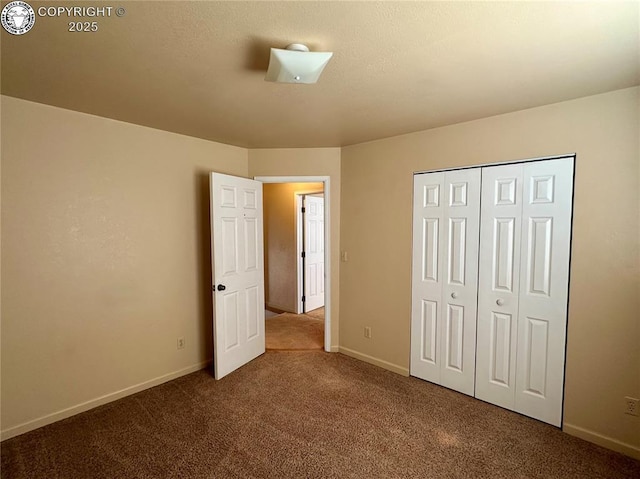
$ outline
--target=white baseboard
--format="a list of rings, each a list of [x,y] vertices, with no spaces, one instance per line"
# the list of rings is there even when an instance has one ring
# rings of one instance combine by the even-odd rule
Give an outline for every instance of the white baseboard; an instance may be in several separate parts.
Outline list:
[[[212,362],[209,360],[155,378],[99,397],[41,417],[0,431],[0,442],[58,421],[92,409],[96,407],[122,398],[142,391],[205,368]]]
[[[640,459],[640,448],[634,446],[600,434],[568,423],[564,423],[562,428],[564,432],[573,436],[577,437],[604,447],[627,455],[636,459]]]
[[[403,376],[409,376],[409,369],[368,355],[351,349],[340,346],[338,352],[354,358],[377,366],[388,370],[394,372]]]
[[[290,307],[284,307],[281,305],[276,304],[268,302],[264,304],[266,308],[267,309],[271,308],[279,311],[290,312],[296,314],[294,308],[293,312]]]

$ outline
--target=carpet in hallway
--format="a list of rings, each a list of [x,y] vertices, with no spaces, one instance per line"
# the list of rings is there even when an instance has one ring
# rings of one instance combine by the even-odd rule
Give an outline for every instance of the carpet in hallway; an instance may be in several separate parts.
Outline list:
[[[307,316],[303,314],[299,315],[291,313],[283,313],[275,317],[265,320],[265,328],[266,350],[312,350],[323,349],[324,343],[324,321]]]
[[[316,319],[324,320],[325,318],[325,307],[321,307],[310,311],[307,311],[305,314],[310,317]]]

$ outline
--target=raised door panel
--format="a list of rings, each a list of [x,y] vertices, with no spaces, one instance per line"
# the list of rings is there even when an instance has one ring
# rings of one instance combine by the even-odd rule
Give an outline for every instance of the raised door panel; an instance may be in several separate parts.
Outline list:
[[[223,293],[220,301],[221,305],[220,312],[221,310],[223,337],[223,341],[221,345],[226,352],[239,347],[240,341],[240,314],[238,300],[239,293],[236,290],[228,293]]]
[[[238,255],[238,229],[237,218],[233,217],[221,217],[221,226],[222,232],[221,236],[223,253],[222,254],[222,265],[221,272],[225,278],[238,274],[238,267],[240,259]]]
[[[436,352],[438,351],[437,344],[437,318],[438,304],[436,301],[422,300],[420,312],[420,325],[419,334],[421,342],[419,349],[419,361],[427,363],[436,366],[437,362]]]
[[[441,218],[427,217],[422,219],[421,237],[419,246],[421,257],[421,281],[427,282],[438,283],[439,256],[439,246],[440,228]]]
[[[446,317],[446,326],[444,329],[444,346],[443,350],[445,355],[443,365],[447,370],[462,374],[468,365],[463,363],[464,347],[467,346],[464,336],[465,329],[464,318],[466,309],[462,306],[449,304],[447,308]]]
[[[258,230],[256,218],[243,218],[244,222],[244,259],[243,264],[245,272],[254,272],[258,270],[258,264],[259,252],[258,248],[260,233]]]
[[[444,240],[443,246],[440,250],[440,263],[444,269],[441,307],[443,323],[440,333],[440,341],[441,385],[469,395],[474,395],[476,343],[477,277],[480,201],[480,168],[444,172],[443,234]]]
[[[259,340],[260,335],[264,328],[263,314],[264,305],[260,303],[260,295],[259,288],[255,286],[250,286],[245,291],[245,303],[247,315],[246,321],[247,325],[246,330],[246,337],[247,341]]]
[[[520,269],[521,218],[523,187],[522,182],[523,166],[519,164],[482,168],[482,191],[481,210],[478,307],[475,394],[478,398],[510,409],[514,407],[516,371],[517,323],[519,303]]]
[[[515,325],[515,318],[510,314],[492,312],[490,320],[490,340],[488,348],[490,354],[489,359],[488,378],[489,382],[497,386],[508,388],[512,382],[512,363],[511,359],[512,351],[511,344],[512,330]]]
[[[571,222],[573,179],[573,157],[525,164],[524,169],[524,184],[522,222],[522,251],[520,261],[520,284],[518,331],[518,351],[516,381],[515,410],[524,414],[557,426],[561,425],[564,373]]]
[[[442,313],[441,300],[444,281],[443,277],[444,271],[441,264],[441,248],[444,243],[443,239],[444,183],[444,173],[431,173],[414,176],[413,235],[412,290],[411,339],[410,375],[440,384],[440,341],[442,325],[441,317]]]

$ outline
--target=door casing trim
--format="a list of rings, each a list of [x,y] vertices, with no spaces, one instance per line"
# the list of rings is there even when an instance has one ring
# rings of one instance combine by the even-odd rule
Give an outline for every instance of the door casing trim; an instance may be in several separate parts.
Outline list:
[[[330,176],[256,176],[252,179],[265,183],[317,183],[322,182],[325,202],[324,216],[325,224],[324,236],[325,242],[325,251],[324,255],[325,267],[325,276],[324,280],[325,286],[325,317],[324,350],[331,353],[331,265],[330,261],[331,255],[331,225],[330,221],[331,217],[330,182]]]

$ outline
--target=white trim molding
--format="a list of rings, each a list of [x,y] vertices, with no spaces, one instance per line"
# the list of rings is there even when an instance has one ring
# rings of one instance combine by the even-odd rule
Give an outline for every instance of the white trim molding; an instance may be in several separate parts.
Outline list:
[[[407,377],[409,376],[409,369],[369,355],[341,346],[338,349],[338,353],[339,352],[348,356],[368,363]]]
[[[598,445],[621,453],[627,455],[636,459],[640,459],[640,448],[632,445],[581,427],[573,425],[568,423],[564,423],[562,428],[563,432]]]
[[[325,228],[324,232],[325,240],[325,325],[324,350],[327,352],[332,352],[331,339],[331,315],[332,311],[331,304],[331,215],[330,188],[330,176],[256,176],[252,179],[266,183],[324,183],[323,189],[325,201]]]
[[[90,400],[41,417],[0,431],[0,440],[3,441],[78,414],[142,391],[159,385],[205,368],[209,366],[213,361],[209,360],[166,374],[96,398]]]

